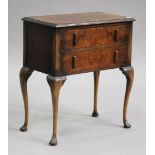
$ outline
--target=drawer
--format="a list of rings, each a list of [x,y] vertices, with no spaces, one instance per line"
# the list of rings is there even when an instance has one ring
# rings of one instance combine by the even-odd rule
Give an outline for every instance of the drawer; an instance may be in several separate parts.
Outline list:
[[[110,25],[86,28],[72,29],[63,30],[62,33],[61,38],[62,36],[62,45],[61,49],[64,50],[69,50],[83,48],[95,47],[107,45],[111,45],[119,43],[123,43],[128,42],[129,30],[129,24],[120,24],[118,25]]]
[[[63,69],[66,74],[71,74],[83,72],[93,71],[99,69],[107,69],[119,67],[124,66],[127,64],[127,59],[128,47],[127,45],[123,45],[121,46],[114,46],[99,48],[83,50],[84,51],[79,50],[70,52],[67,53],[62,56],[62,63]]]

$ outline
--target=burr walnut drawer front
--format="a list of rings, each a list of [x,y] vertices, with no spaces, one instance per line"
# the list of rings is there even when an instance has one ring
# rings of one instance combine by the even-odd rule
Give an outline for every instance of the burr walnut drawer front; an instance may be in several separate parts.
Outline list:
[[[92,71],[98,69],[105,69],[119,67],[124,66],[127,64],[127,60],[128,46],[126,45],[123,45],[119,46],[114,46],[98,48],[93,49],[77,50],[64,53],[62,63],[63,69],[66,74],[72,74],[82,72]]]
[[[119,43],[128,42],[129,26],[129,24],[120,24],[118,25],[108,25],[95,27],[85,28],[71,29],[63,30],[62,33],[62,50],[69,50],[81,48],[95,47],[99,46],[110,45]]]

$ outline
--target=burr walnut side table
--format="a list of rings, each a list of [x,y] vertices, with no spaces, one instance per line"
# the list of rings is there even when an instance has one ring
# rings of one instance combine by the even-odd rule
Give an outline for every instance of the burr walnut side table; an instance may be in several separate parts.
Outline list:
[[[23,20],[24,38],[23,66],[20,71],[20,83],[24,102],[25,114],[25,120],[24,124],[20,129],[22,132],[27,131],[28,121],[28,106],[27,83],[28,78],[29,78],[34,70],[47,74],[47,81],[50,87],[53,105],[53,134],[49,144],[53,146],[57,144],[57,128],[58,106],[58,101],[60,88],[61,88],[66,80],[66,75],[78,74],[88,72],[94,72],[94,107],[92,115],[94,117],[98,117],[97,106],[97,102],[98,86],[100,70],[119,68],[125,76],[127,80],[123,112],[123,121],[125,129],[131,127],[127,120],[128,101],[133,81],[134,73],[133,67],[131,65],[132,41],[132,36],[133,18],[101,12],[89,12],[87,13],[68,14],[40,16],[24,17]]]

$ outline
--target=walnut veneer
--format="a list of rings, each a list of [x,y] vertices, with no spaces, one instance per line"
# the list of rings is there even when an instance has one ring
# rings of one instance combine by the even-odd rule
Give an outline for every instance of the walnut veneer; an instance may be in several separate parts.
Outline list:
[[[28,122],[28,106],[27,83],[28,79],[34,70],[48,74],[47,80],[50,87],[53,104],[53,135],[49,145],[57,145],[57,125],[59,92],[65,81],[67,75],[78,74],[86,72],[94,72],[94,108],[92,116],[96,117],[98,116],[97,107],[97,99],[100,70],[119,68],[125,76],[127,80],[126,90],[124,102],[123,118],[124,128],[130,128],[131,126],[127,120],[127,111],[129,95],[131,90],[134,75],[134,71],[131,65],[132,41],[132,28],[134,19],[129,17],[122,16],[101,12],[91,12],[87,13],[68,14],[58,15],[39,16],[25,17],[22,19],[24,24],[24,43],[23,66],[20,72],[20,80],[24,103],[25,111],[25,121],[20,130],[25,131],[27,130]]]

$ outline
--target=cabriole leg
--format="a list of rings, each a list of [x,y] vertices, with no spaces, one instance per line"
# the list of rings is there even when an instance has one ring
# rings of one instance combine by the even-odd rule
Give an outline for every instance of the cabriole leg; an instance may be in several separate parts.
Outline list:
[[[53,105],[53,134],[51,139],[49,143],[49,144],[53,146],[57,145],[57,126],[58,110],[58,102],[60,89],[63,85],[66,80],[66,77],[53,77],[49,75],[47,77],[47,81],[50,87],[52,99]]]
[[[123,116],[124,129],[125,128],[129,128],[132,126],[128,123],[127,118],[128,104],[128,102],[131,90],[134,77],[134,70],[132,66],[128,66],[130,67],[121,67],[120,69],[125,76],[127,80],[126,87],[126,89],[124,101]]]
[[[20,131],[25,132],[23,131],[27,131],[28,121],[28,98],[27,87],[27,83],[28,79],[31,75],[33,71],[33,70],[30,69],[26,67],[22,67],[20,71],[20,75],[19,73],[20,78],[20,82],[22,94],[24,103],[25,117],[24,125],[20,128]]]

